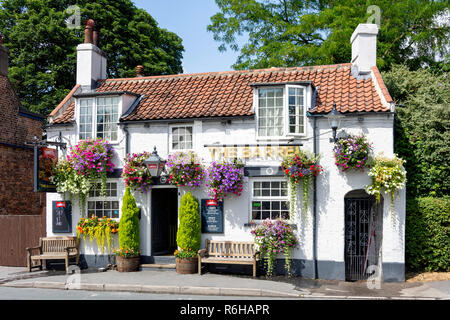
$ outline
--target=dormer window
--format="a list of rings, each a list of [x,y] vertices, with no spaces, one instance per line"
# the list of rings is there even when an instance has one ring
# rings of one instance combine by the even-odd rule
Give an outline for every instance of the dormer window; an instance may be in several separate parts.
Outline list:
[[[256,104],[258,129],[257,130],[259,138],[277,138],[295,135],[305,135],[306,131],[305,127],[306,121],[306,87],[297,85],[279,85],[281,86],[263,87],[257,88],[257,99]]]
[[[102,138],[111,142],[118,141],[118,126],[117,124],[119,116],[119,105],[120,101],[119,97],[115,96],[113,97],[81,98],[79,100],[79,139],[98,138]]]

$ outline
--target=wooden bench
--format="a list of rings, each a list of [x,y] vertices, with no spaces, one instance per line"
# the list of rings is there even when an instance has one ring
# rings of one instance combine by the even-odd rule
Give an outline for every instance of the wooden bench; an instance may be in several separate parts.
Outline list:
[[[198,250],[198,272],[201,276],[201,263],[230,264],[253,265],[253,277],[256,277],[256,264],[259,257],[259,252],[255,251],[255,246],[253,242],[217,241],[219,240],[205,240],[205,249]]]
[[[77,266],[79,262],[79,242],[76,237],[68,236],[56,236],[54,237],[48,237],[40,238],[40,245],[35,247],[26,248],[27,252],[27,266],[29,273],[34,268],[39,267],[42,271],[42,260],[65,260],[65,264],[66,272],[68,272],[70,259],[75,258]],[[37,266],[32,264],[37,261]]]

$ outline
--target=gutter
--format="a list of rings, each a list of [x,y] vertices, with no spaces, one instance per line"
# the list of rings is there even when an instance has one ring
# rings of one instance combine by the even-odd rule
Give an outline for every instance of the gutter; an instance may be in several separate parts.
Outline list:
[[[155,119],[145,120],[126,120],[120,119],[119,125],[120,124],[139,124],[152,123],[183,122],[191,122],[195,120],[208,121],[224,121],[231,120],[250,119],[248,120],[254,119],[255,115],[239,115],[235,116],[225,116],[221,117],[221,116],[210,117],[180,118]]]

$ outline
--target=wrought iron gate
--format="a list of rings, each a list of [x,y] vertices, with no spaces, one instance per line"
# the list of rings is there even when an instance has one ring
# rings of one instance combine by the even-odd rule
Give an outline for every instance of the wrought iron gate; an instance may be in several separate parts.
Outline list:
[[[372,273],[367,272],[367,267],[376,261],[375,238],[375,228],[373,202],[371,198],[345,198],[345,270],[346,274],[345,276],[347,281],[363,280],[368,278]]]

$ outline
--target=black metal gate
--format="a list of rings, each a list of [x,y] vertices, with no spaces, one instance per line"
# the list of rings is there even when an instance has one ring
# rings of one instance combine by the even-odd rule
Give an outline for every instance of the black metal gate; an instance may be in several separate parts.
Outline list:
[[[367,272],[367,267],[376,260],[374,212],[372,199],[368,197],[362,198],[345,198],[345,272],[346,281],[365,280],[372,274]]]

